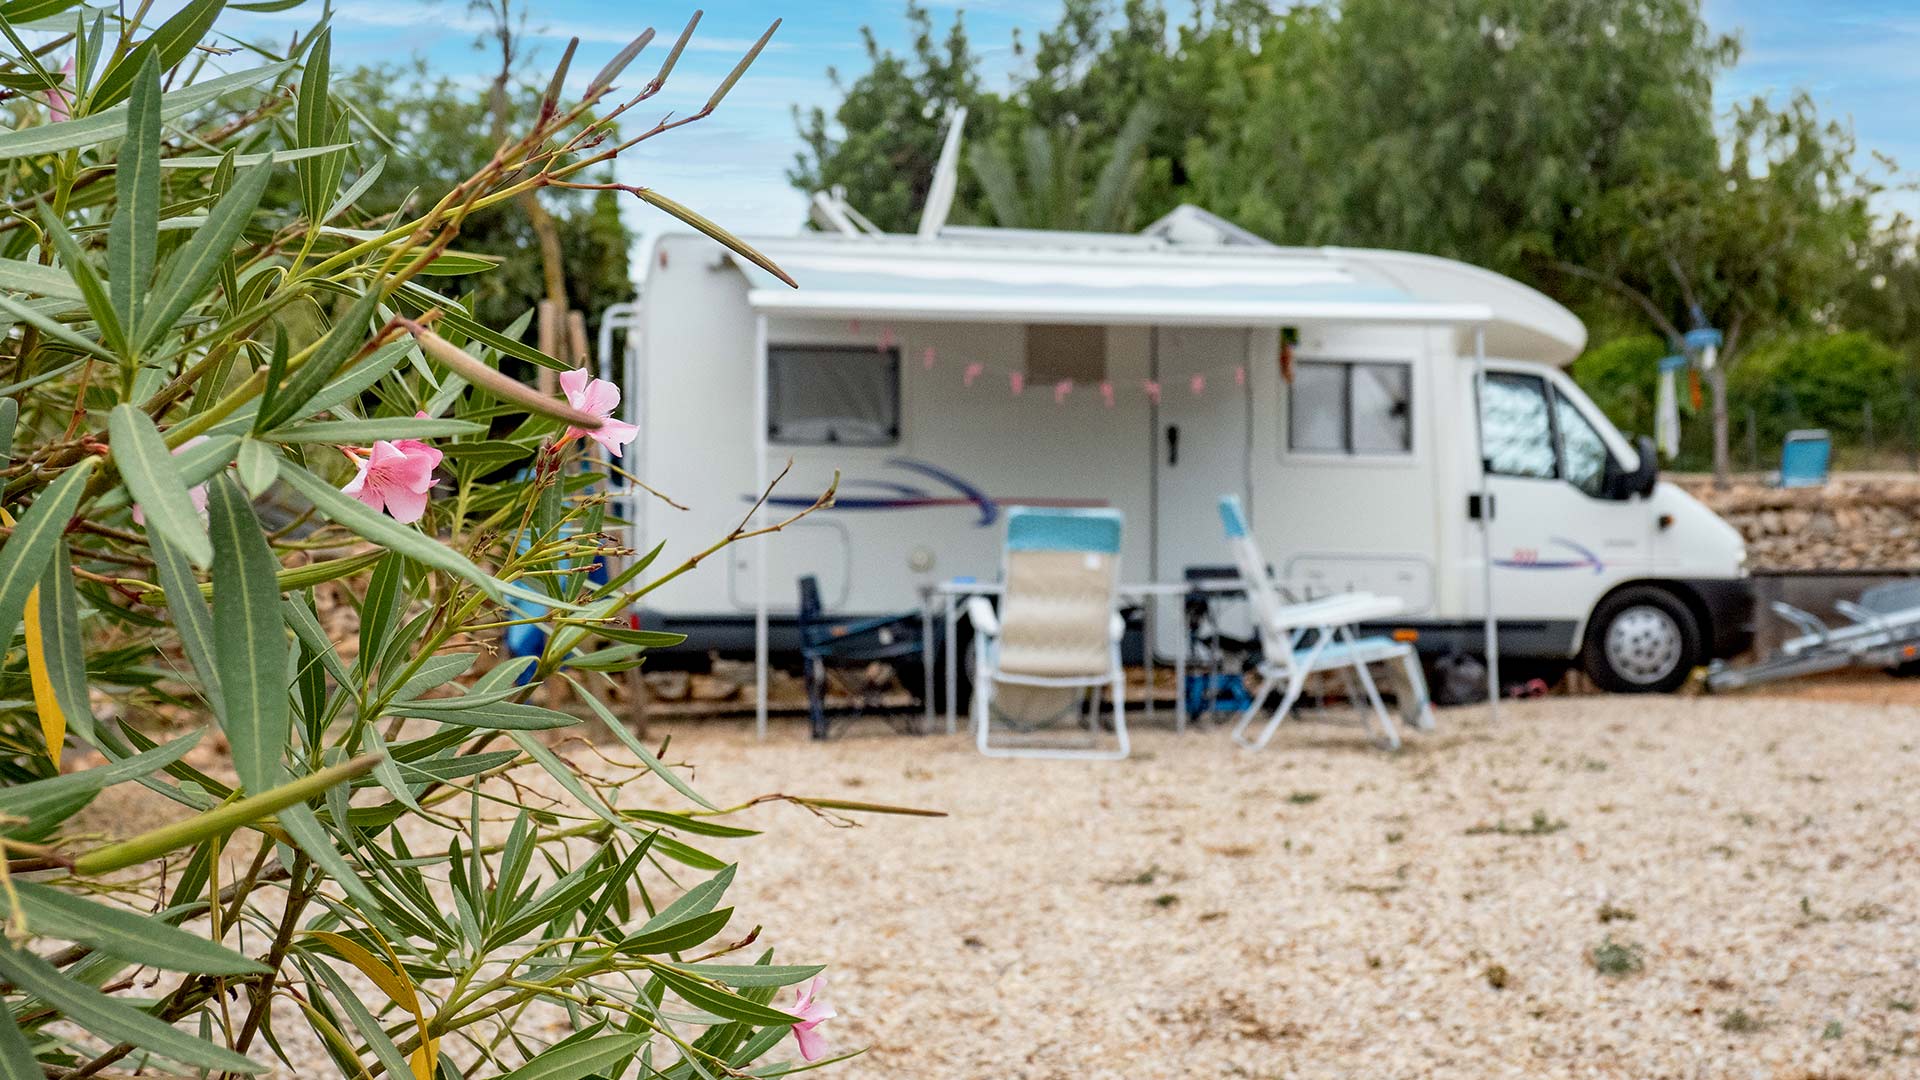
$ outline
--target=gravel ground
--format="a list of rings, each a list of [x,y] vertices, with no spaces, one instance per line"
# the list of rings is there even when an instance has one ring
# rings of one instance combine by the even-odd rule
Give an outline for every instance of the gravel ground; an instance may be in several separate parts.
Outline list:
[[[662,725],[709,795],[820,794],[944,809],[949,819],[867,818],[861,828],[831,828],[797,808],[768,805],[746,815],[766,836],[741,843],[735,900],[789,961],[830,961],[833,1042],[869,1051],[830,1072],[841,1077],[1920,1077],[1920,937],[1915,920],[1920,850],[1920,709],[1753,697],[1646,699],[1555,698],[1442,714],[1441,731],[1392,756],[1369,749],[1357,729],[1320,723],[1286,727],[1265,753],[1240,752],[1220,733],[1140,733],[1133,760],[1109,764],[984,760],[959,738],[902,739],[873,724],[821,746],[790,725],[762,745],[736,725]]]
[[[1397,1078],[1586,1077],[1799,1080],[1920,1076],[1920,834],[1920,694],[1899,705],[1798,697],[1558,698],[1442,712],[1440,731],[1385,755],[1347,724],[1290,723],[1264,753],[1241,752],[1219,731],[1137,731],[1133,759],[1116,763],[987,760],[961,738],[896,736],[871,723],[825,745],[806,741],[802,724],[780,724],[763,744],[741,723],[654,723],[705,794],[723,804],[779,791],[941,809],[946,819],[869,816],[845,829],[790,804],[764,804],[728,820],[766,830],[759,838],[704,845],[741,863],[735,927],[761,923],[783,962],[829,962],[832,1044],[868,1052],[823,1074],[843,1078]],[[334,1071],[291,1013],[278,1024],[303,1078]],[[548,1009],[517,1026],[540,1043],[565,1035],[565,1016]],[[659,785],[645,783],[627,801],[658,799]]]

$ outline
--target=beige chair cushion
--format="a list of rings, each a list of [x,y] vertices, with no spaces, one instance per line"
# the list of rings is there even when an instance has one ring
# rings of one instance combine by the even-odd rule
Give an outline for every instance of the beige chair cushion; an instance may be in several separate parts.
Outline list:
[[[1111,669],[1109,628],[1113,605],[1115,558],[1109,554],[1065,551],[1016,551],[1008,554],[1007,579],[1002,607],[999,670],[1007,675],[1050,678],[1099,677]]]

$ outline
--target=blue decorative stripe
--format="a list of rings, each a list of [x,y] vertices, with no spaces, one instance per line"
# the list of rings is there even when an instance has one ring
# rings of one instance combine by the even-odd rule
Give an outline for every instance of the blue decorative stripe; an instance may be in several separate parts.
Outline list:
[[[1232,541],[1244,538],[1248,532],[1243,512],[1238,497],[1233,495],[1222,495],[1219,500],[1219,511],[1227,538]]]
[[[1118,510],[1055,508],[1015,507],[1008,511],[1008,551],[1084,551],[1119,555],[1123,516]]]

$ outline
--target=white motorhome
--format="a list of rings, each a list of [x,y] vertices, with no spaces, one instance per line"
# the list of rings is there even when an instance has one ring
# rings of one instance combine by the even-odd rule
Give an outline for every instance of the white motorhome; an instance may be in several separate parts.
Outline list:
[[[731,548],[721,569],[682,577],[648,598],[650,624],[690,632],[701,647],[752,648],[757,617],[775,653],[788,641],[798,575],[816,574],[828,610],[853,616],[912,610],[933,581],[997,575],[1006,507],[1023,504],[1112,506],[1125,511],[1124,579],[1178,581],[1188,569],[1229,562],[1214,506],[1222,493],[1239,494],[1277,575],[1301,597],[1357,588],[1402,597],[1407,613],[1389,629],[1416,636],[1424,655],[1482,651],[1490,602],[1508,672],[1581,663],[1603,686],[1623,691],[1672,689],[1696,665],[1743,650],[1751,634],[1744,548],[1738,533],[1681,490],[1655,480],[1652,447],[1621,435],[1564,372],[1586,343],[1583,324],[1559,303],[1508,278],[1455,261],[1394,251],[1272,247],[1206,212],[1184,207],[1136,236],[935,226],[917,235],[878,235],[824,201],[825,221],[848,230],[749,240],[799,282],[794,290],[700,235],[663,235],[651,245],[638,301],[611,313],[607,331],[623,328],[627,417],[642,429],[624,465],[689,510],[643,498],[632,505],[636,547],[691,553],[734,528],[758,491],[792,459],[769,513],[806,504],[840,472],[839,501],[773,538]],[[1161,648],[1177,647],[1179,627],[1161,627]]]

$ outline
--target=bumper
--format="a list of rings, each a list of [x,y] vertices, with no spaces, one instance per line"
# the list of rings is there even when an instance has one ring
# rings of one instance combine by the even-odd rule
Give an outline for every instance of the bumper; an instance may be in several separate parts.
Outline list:
[[[1683,579],[1674,583],[1690,593],[1706,616],[1706,633],[1710,659],[1724,659],[1741,655],[1752,646],[1755,635],[1755,594],[1750,578],[1732,579]]]

